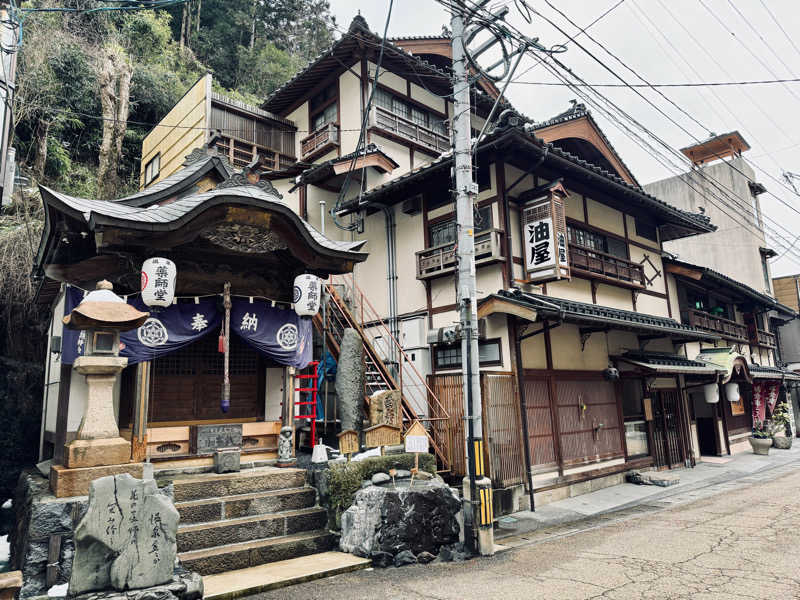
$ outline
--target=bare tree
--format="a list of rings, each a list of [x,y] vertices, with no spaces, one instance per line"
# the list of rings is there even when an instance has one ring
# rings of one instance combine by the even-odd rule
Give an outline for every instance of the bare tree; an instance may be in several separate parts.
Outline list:
[[[115,197],[119,182],[117,169],[122,153],[122,145],[126,130],[129,111],[130,87],[133,69],[130,59],[123,49],[114,43],[103,48],[97,64],[97,71],[103,122],[103,132],[99,154],[98,183],[99,197],[103,199],[111,199]]]

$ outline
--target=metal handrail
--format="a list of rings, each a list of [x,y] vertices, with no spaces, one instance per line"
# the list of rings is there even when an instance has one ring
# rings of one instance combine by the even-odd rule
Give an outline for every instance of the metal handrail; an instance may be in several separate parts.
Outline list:
[[[383,329],[395,347],[408,362],[412,370],[422,384],[423,384],[429,395],[436,403],[438,407],[445,416],[441,419],[449,419],[449,415],[444,407],[441,403],[436,395],[416,368],[397,340],[392,333],[383,319],[379,317],[377,312],[358,285],[354,281],[351,273],[351,289],[359,294],[360,299],[368,306],[375,318],[370,318],[368,321]],[[344,285],[348,285],[343,276],[338,276],[344,280]],[[364,322],[362,313],[362,323]]]

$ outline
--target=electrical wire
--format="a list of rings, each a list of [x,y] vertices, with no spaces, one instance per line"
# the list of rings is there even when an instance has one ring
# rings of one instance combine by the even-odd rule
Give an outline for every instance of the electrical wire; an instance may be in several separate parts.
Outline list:
[[[793,39],[786,31],[778,19],[777,19],[764,0],[760,0],[761,4],[769,15],[772,20],[784,35],[790,44],[794,49],[797,53],[800,57],[800,49],[795,43]]]
[[[800,78],[790,78],[788,79],[756,80],[733,81],[723,82],[691,82],[638,84],[632,83],[627,84],[611,83],[597,83],[587,84],[593,87],[610,88],[670,88],[723,87],[749,85],[759,85],[785,83],[796,83],[800,82]],[[555,82],[544,82],[520,81],[516,79],[511,83],[538,86],[562,86],[566,84]]]

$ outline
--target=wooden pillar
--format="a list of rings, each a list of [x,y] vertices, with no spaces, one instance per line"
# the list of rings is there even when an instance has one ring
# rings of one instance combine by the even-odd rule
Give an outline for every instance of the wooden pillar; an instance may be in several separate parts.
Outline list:
[[[59,389],[56,416],[56,426],[54,440],[54,447],[53,464],[64,464],[64,446],[67,441],[67,429],[72,369],[72,365],[62,363],[59,380]],[[42,418],[46,418],[45,414]]]
[[[133,429],[131,437],[131,457],[134,462],[141,462],[146,459],[147,449],[147,426],[149,410],[149,402],[151,367],[150,361],[145,361],[136,365],[136,378],[134,390],[134,418]]]

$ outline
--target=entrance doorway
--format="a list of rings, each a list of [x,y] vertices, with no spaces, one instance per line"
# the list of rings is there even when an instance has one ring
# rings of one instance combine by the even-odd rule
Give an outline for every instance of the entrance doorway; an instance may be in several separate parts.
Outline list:
[[[197,421],[229,419],[255,419],[264,416],[264,384],[265,366],[260,355],[237,336],[230,336],[230,409],[224,414],[220,408],[223,380],[223,354],[218,351],[218,337],[212,333],[181,349],[153,361],[148,420],[149,424],[185,424]]]
[[[653,390],[651,394],[653,409],[653,451],[654,465],[658,468],[673,468],[684,464],[685,455],[680,417],[679,392],[675,389],[668,390]]]
[[[701,455],[710,456],[717,456],[721,454],[718,445],[717,404],[710,404],[705,401],[705,395],[701,392],[695,391],[690,394],[690,400],[694,415],[697,433],[699,451]]]

